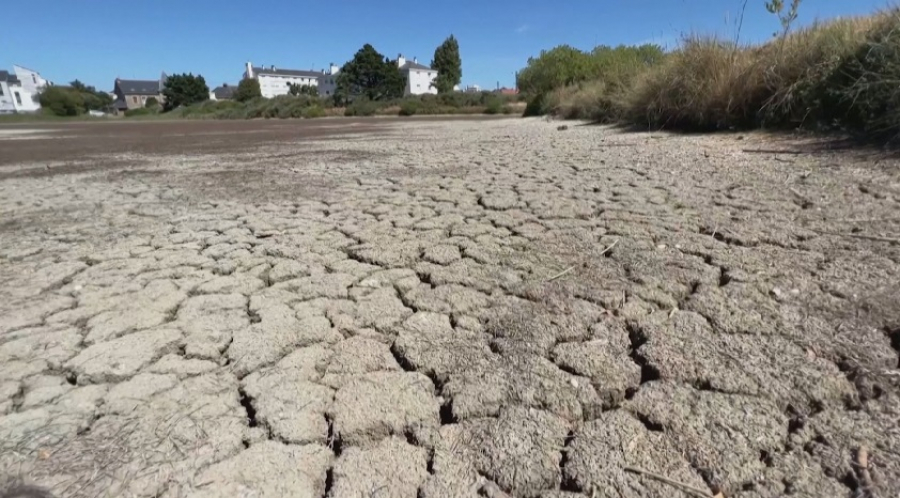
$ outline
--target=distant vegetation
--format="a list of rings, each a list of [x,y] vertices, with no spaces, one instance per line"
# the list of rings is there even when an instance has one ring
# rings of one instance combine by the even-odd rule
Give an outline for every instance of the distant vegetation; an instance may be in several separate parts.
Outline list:
[[[431,65],[432,69],[438,70],[438,75],[435,80],[434,87],[440,94],[451,93],[456,85],[460,84],[462,75],[461,61],[458,42],[454,36],[450,35],[441,45],[436,48]]]
[[[163,91],[164,101],[164,110],[169,111],[178,107],[190,105],[205,101],[209,99],[209,89],[202,75],[195,76],[190,73],[185,74],[175,74],[167,77]]]
[[[707,131],[750,128],[840,130],[884,141],[899,142],[900,130],[900,10],[893,9],[865,17],[836,19],[797,30],[792,29],[801,2],[794,0],[787,5],[779,1],[767,3],[766,8],[778,18],[780,28],[767,43],[749,46],[715,37],[691,36],[684,39],[679,48],[667,54],[657,47],[600,47],[588,53],[563,45],[531,59],[519,74],[518,85],[529,97],[528,112],[666,129]]]
[[[454,94],[412,96],[374,101],[361,97],[344,106],[337,106],[333,98],[322,98],[305,95],[295,96],[286,95],[269,99],[255,98],[245,102],[231,101],[208,101],[178,109],[167,114],[174,118],[227,119],[258,119],[313,118],[327,116],[360,116],[391,115],[398,116],[453,114],[521,114],[523,106],[515,96],[507,96],[487,92]]]
[[[338,104],[352,102],[358,99],[366,99],[372,101],[382,101],[398,98],[403,96],[405,84],[403,77],[397,65],[388,58],[379,53],[371,44],[365,44],[341,69],[336,78],[337,87],[335,91],[335,99]]]
[[[257,98],[261,98],[262,96],[260,85],[257,79],[244,78],[238,85],[233,97],[237,102],[245,102]]]
[[[78,80],[74,80],[69,86],[49,86],[40,93],[38,100],[45,112],[57,116],[78,116],[92,110],[108,111],[112,103],[112,99],[107,93],[98,91],[94,87],[85,85]]]

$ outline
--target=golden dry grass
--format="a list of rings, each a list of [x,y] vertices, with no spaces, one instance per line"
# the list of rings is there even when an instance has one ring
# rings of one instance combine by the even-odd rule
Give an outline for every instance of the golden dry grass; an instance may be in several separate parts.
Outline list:
[[[866,120],[885,123],[878,129],[896,128],[900,134],[900,118],[895,101],[900,102],[900,91],[890,92],[883,90],[900,76],[900,39],[900,10],[892,9],[861,17],[840,18],[814,24],[759,45],[741,45],[721,38],[693,35],[686,37],[677,51],[670,53],[662,63],[648,66],[632,75],[628,85],[612,88],[599,79],[556,90],[545,96],[545,110],[561,117],[619,122],[650,127],[700,131],[745,128],[836,128],[868,132]],[[871,89],[882,90],[877,98],[865,98]]]

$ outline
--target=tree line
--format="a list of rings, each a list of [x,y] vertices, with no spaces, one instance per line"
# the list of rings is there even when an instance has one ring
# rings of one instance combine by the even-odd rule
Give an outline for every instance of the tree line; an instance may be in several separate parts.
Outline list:
[[[404,97],[406,82],[397,63],[381,54],[370,44],[365,44],[350,60],[342,66],[336,78],[336,93],[331,97],[336,105],[345,105],[361,99],[373,101],[381,101]],[[70,116],[82,114],[92,110],[109,111],[113,103],[110,95],[75,80],[68,86],[54,86],[46,88],[38,97],[42,107],[57,115]],[[210,91],[203,76],[187,73],[168,75],[162,93],[163,97],[162,110],[168,111],[208,100]],[[439,73],[432,85],[441,94],[452,92],[461,81],[462,71],[458,40],[451,34],[435,51],[430,67]],[[246,78],[240,82],[233,96],[234,100],[245,102],[262,96],[258,80]],[[289,96],[319,97],[318,89],[311,85],[290,85]],[[154,97],[147,102],[148,112],[156,112],[161,105]]]

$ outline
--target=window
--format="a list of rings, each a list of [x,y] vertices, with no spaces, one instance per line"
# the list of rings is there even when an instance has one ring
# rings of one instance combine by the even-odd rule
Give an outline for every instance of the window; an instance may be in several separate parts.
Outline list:
[[[4,96],[3,86],[1,84],[0,87],[0,96]]]
[[[17,104],[20,105],[22,104],[20,93],[16,91],[14,94]]]
[[[137,96],[133,96],[132,98],[132,102],[135,103],[139,102],[138,101],[138,97]]]
[[[32,74],[32,77],[34,84],[37,84],[37,79],[35,74]]]

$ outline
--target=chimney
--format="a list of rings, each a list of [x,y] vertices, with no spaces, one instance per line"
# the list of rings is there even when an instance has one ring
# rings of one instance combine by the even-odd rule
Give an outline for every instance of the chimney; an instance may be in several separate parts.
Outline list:
[[[254,75],[253,74],[253,69],[252,64],[249,60],[246,64],[245,74],[246,72],[246,78],[251,79],[253,79]]]
[[[402,54],[398,54],[398,58],[397,61],[398,67],[401,67],[406,64],[406,60],[403,56]]]
[[[414,56],[413,61],[413,63],[417,63],[417,57]]]
[[[272,65],[270,66],[272,71],[277,71],[277,69],[275,65]]]
[[[333,75],[337,74],[339,70],[339,67],[333,63],[330,63],[330,74]]]

